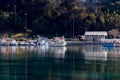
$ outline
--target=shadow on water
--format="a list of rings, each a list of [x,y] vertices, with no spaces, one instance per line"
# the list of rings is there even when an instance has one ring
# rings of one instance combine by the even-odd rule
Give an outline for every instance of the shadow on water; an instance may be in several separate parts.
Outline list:
[[[119,47],[113,48],[104,48],[100,45],[83,45],[81,46],[77,46],[71,47],[73,46],[65,47],[51,47],[45,46],[33,47],[35,46],[27,47],[23,46],[19,47],[11,47],[3,46],[5,47],[0,47],[0,80],[63,80],[107,80],[105,79],[114,80],[119,80],[120,78],[119,76],[120,72],[120,58],[120,51]]]

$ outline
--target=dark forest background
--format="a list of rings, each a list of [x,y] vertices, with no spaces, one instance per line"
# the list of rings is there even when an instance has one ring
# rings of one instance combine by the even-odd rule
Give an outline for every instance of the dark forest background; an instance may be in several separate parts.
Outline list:
[[[85,31],[91,31],[95,30],[100,31],[106,30],[106,31],[110,30],[114,28],[116,29],[120,29],[120,1],[118,0],[74,0],[0,0],[0,32],[2,33],[7,32],[16,33],[25,32],[26,28],[26,25],[28,30],[32,30],[32,34],[39,34],[45,36],[54,36],[56,35],[61,36],[63,35],[67,37],[72,37],[74,33],[75,36],[84,34]]]

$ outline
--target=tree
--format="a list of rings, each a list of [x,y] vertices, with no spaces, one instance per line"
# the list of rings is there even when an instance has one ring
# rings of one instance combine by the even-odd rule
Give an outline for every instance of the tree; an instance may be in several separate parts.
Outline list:
[[[117,37],[119,33],[118,29],[113,29],[107,32],[109,33],[107,34],[111,35],[115,38],[117,38]]]
[[[38,19],[33,21],[31,29],[35,32],[33,33],[40,34],[41,33],[42,34],[46,34],[48,30],[49,29],[47,29],[49,24],[48,21],[42,18],[38,18]]]
[[[9,21],[8,22],[9,14],[10,13],[6,12],[0,11],[0,29],[1,27],[0,31],[2,32],[7,31],[9,27],[8,23]]]
[[[77,0],[64,0],[62,4],[62,6],[66,7],[69,12],[70,10],[75,8],[76,6],[77,8]]]
[[[17,14],[11,14],[9,18],[8,19],[9,23],[8,23],[10,27],[9,31],[14,33],[15,31],[15,33],[18,32],[23,32],[24,30],[25,25],[24,27],[25,23],[25,20],[22,18]]]

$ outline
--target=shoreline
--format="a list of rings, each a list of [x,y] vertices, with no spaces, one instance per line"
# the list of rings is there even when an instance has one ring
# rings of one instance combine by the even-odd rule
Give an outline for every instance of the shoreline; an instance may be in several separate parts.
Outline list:
[[[91,45],[102,44],[102,42],[91,42],[79,41],[66,41],[67,45],[65,46],[73,46],[86,45]]]

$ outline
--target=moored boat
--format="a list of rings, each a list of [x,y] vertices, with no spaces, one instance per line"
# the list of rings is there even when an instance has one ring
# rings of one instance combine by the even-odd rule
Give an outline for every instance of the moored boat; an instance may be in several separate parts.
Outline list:
[[[10,40],[10,46],[17,46],[18,44],[16,40],[12,40],[11,42]]]
[[[38,40],[37,43],[37,45],[41,46],[45,46],[44,45],[48,46],[48,41],[46,40]]]
[[[34,42],[30,41],[22,41],[17,44],[20,46],[35,46],[36,44]]]
[[[4,34],[1,40],[0,41],[0,45],[3,46],[8,46],[9,44],[8,40],[7,42],[8,36],[8,34]]]
[[[56,47],[62,47],[66,46],[66,42],[64,38],[64,36],[62,37],[55,37],[49,42],[49,46]]]
[[[114,47],[114,43],[102,43],[102,46],[105,47]]]
[[[2,39],[0,42],[0,46],[8,46],[10,44],[5,40],[7,39]]]
[[[115,40],[116,41],[113,41],[115,47],[120,47],[120,42]]]

